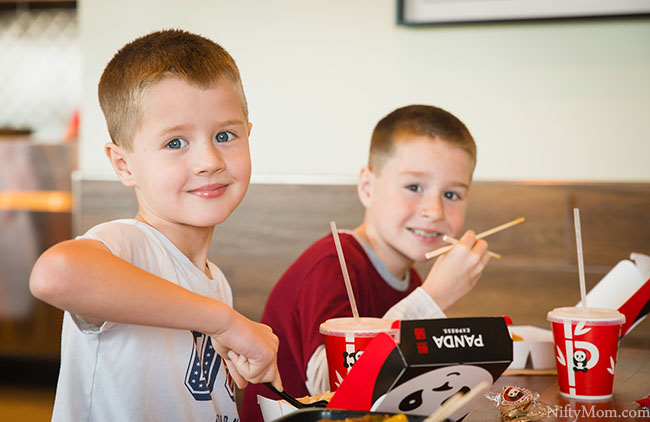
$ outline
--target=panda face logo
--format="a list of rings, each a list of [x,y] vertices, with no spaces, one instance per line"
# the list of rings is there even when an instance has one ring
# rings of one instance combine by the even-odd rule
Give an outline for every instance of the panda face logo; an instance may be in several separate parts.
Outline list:
[[[517,387],[513,386],[507,386],[502,393],[501,402],[502,405],[516,405],[521,403],[527,400],[531,395],[528,391],[522,388]]]
[[[504,396],[509,402],[516,402],[522,397],[523,397],[524,393],[523,391],[517,388],[508,388],[505,393]]]
[[[485,380],[491,384],[493,380],[491,374],[482,367],[467,365],[454,365],[433,370],[411,379],[399,385],[380,397],[372,406],[372,410],[400,413],[408,412],[409,414],[427,416],[437,409],[452,396],[458,392],[467,393],[474,386]],[[472,403],[471,402],[448,418],[456,420],[464,416]]]
[[[347,369],[351,368],[361,356],[364,352],[360,350],[356,350],[358,351],[352,353],[344,352],[343,351],[344,367]]]
[[[575,350],[573,354],[573,364],[574,364],[573,368],[574,372],[580,371],[583,372],[587,372],[588,368],[587,367],[587,356],[585,351],[581,350]]]

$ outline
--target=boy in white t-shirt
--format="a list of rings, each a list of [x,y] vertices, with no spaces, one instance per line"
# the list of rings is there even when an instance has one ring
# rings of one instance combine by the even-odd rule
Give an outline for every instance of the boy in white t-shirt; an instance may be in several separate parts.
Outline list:
[[[135,190],[139,207],[135,218],[100,224],[79,238],[56,244],[37,260],[30,279],[30,289],[37,298],[65,310],[62,343],[62,360],[53,416],[53,421],[236,421],[238,417],[233,390],[232,378],[241,389],[249,382],[270,382],[282,389],[276,362],[278,339],[267,326],[251,321],[232,309],[232,293],[222,272],[207,258],[214,227],[225,220],[240,203],[248,189],[251,171],[248,138],[251,126],[238,68],[230,55],[220,46],[206,38],[180,30],[164,30],[145,35],[125,45],[109,62],[99,82],[99,99],[112,141],[105,145],[105,152],[122,184]]]

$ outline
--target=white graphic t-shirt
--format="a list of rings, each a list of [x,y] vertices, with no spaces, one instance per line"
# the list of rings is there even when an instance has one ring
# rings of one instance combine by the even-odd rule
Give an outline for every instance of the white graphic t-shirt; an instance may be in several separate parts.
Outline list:
[[[99,421],[181,421],[238,422],[238,417],[231,379],[220,356],[215,353],[209,337],[200,332],[107,322],[98,327],[87,323],[78,316],[65,311],[62,338],[61,365],[52,420],[56,422]],[[79,238],[99,240],[115,255],[149,272],[196,293],[214,298],[232,307],[232,292],[221,270],[209,261],[208,266],[214,279],[210,279],[183,254],[161,233],[147,224],[129,218],[100,224]]]

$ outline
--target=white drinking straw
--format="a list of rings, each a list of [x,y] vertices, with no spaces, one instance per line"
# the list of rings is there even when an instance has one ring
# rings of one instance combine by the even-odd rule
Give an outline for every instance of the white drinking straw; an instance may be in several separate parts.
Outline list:
[[[331,221],[330,224],[340,264],[344,279],[345,284],[353,315],[354,319],[359,319],[359,315],[353,292],[347,268],[336,225],[334,221]]]
[[[580,216],[578,207],[573,209],[574,217],[574,222],[576,237],[577,255],[577,259],[579,272],[579,276],[581,296],[581,307],[587,307],[586,296],[586,285],[585,280],[584,265],[581,234]]]

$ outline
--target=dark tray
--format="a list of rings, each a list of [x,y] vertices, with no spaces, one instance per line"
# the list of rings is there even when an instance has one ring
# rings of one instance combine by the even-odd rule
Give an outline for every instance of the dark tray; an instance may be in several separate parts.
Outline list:
[[[275,420],[273,422],[317,422],[322,419],[338,420],[342,420],[349,418],[361,417],[368,414],[377,415],[394,415],[394,413],[380,412],[357,411],[351,410],[328,409],[308,408],[296,411]],[[422,416],[417,416],[407,415],[408,422],[423,422],[426,418]]]

